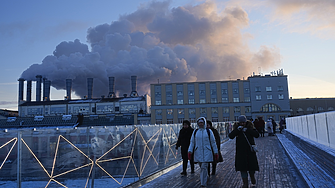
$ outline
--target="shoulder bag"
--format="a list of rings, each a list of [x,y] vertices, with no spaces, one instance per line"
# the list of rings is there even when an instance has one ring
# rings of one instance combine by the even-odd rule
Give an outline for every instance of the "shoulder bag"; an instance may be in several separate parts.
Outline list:
[[[248,143],[250,147],[251,151],[251,152],[255,153],[258,152],[258,148],[257,150],[256,145],[251,145],[248,139],[244,133],[245,132],[242,132]]]

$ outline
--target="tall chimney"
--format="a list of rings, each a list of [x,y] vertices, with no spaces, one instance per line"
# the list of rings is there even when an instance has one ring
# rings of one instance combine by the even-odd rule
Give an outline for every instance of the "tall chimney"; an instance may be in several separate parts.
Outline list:
[[[93,84],[93,78],[87,78],[87,83],[88,95],[88,99],[92,99]]]
[[[130,96],[133,97],[138,97],[137,88],[137,76],[131,76],[131,88],[132,90]]]
[[[71,100],[71,96],[72,86],[72,79],[66,79],[66,86],[67,96],[67,100]]]
[[[18,97],[18,101],[19,105],[23,100],[23,96],[24,84],[25,79],[21,78],[18,79],[19,83],[19,90]]]
[[[43,79],[43,84],[42,95],[43,93],[42,101],[46,101],[46,84],[47,78],[43,78],[42,81]]]
[[[32,85],[32,80],[28,80],[27,83],[27,88],[26,101],[29,102],[31,101],[31,97]]]
[[[41,75],[37,75],[36,78],[37,79],[36,82],[36,101],[41,101],[41,87],[42,77]]]
[[[108,94],[109,98],[115,98],[115,77],[109,77],[109,96]]]
[[[44,101],[50,101],[50,89],[51,81],[46,79],[44,82],[44,87],[43,85],[44,89]]]

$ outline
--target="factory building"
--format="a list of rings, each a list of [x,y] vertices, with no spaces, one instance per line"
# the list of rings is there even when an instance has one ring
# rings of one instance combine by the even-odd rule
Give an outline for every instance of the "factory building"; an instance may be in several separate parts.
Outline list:
[[[26,101],[23,97],[25,79],[21,78],[19,80],[19,104],[18,109],[19,113],[19,117],[23,118],[40,116],[38,117],[60,117],[65,115],[76,116],[79,114],[83,115],[87,119],[108,119],[109,121],[105,121],[105,125],[113,125],[112,121],[121,117],[128,121],[123,123],[117,122],[121,124],[146,124],[150,123],[150,105],[151,100],[149,95],[139,96],[137,92],[137,76],[131,76],[131,91],[129,97],[125,94],[121,97],[116,97],[115,92],[115,77],[109,77],[109,92],[107,97],[102,96],[101,98],[93,98],[93,78],[87,78],[87,95],[82,99],[73,100],[71,96],[72,84],[72,79],[66,79],[66,95],[63,100],[50,100],[50,88],[51,82],[46,78],[42,78],[42,75],[36,75],[36,101],[31,100],[32,81],[28,79],[26,87]]]
[[[213,81],[203,82],[181,83],[165,83],[151,84],[151,123],[180,123],[185,119],[195,122],[198,117],[202,116],[214,122],[232,121],[236,121],[239,115],[246,115],[248,119],[254,119],[258,117],[263,117],[263,119],[272,118],[277,121],[290,115],[290,108],[288,88],[287,75],[283,75],[283,69],[268,75],[253,75],[244,80]]]

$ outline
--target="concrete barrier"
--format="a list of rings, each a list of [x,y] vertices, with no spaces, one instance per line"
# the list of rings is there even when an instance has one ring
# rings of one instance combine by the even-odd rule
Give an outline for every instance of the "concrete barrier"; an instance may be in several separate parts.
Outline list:
[[[308,115],[292,117],[286,119],[286,125],[287,129],[297,134],[314,141],[324,145],[332,148],[335,149],[335,111],[331,111],[333,112],[328,112]]]

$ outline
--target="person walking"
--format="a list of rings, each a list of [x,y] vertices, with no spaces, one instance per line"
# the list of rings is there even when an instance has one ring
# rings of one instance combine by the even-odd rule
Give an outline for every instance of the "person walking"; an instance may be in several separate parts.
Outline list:
[[[208,173],[207,171],[209,163],[212,162],[217,161],[219,156],[218,155],[218,150],[216,144],[214,135],[212,131],[212,130],[206,128],[206,119],[203,117],[201,117],[197,119],[197,123],[199,127],[198,129],[194,130],[190,141],[190,145],[188,149],[188,156],[189,160],[192,156],[193,153],[194,155],[194,161],[195,163],[199,163],[200,169],[200,175],[201,187],[206,187],[207,185]]]
[[[219,159],[218,161],[214,161],[211,163],[212,165],[212,175],[215,175],[216,173],[216,167],[218,162],[222,162],[223,160],[220,150],[220,146],[221,142],[220,140],[220,136],[217,130],[212,126],[212,122],[208,120],[207,121],[207,128],[211,130],[212,130],[213,133],[215,138],[216,144],[218,149]],[[208,175],[210,175],[210,164],[208,166]]]
[[[277,134],[276,133],[277,124],[273,118],[270,120],[272,121],[273,131],[273,135]]]
[[[262,127],[261,123],[257,117],[253,123],[257,131],[261,134],[263,130],[262,131]]]
[[[273,136],[273,131],[272,128],[273,130],[272,120],[270,118],[267,120],[266,127],[268,132],[268,136]]]
[[[261,132],[259,132],[261,135],[261,137],[264,137],[265,129],[265,120],[264,122],[263,117],[258,117],[260,128]]]
[[[187,170],[188,158],[188,148],[190,144],[190,140],[194,129],[189,125],[191,125],[189,121],[188,120],[184,120],[183,123],[183,127],[179,132],[178,140],[177,141],[176,146],[176,150],[178,150],[178,147],[181,147],[181,153],[183,161],[183,170],[181,173],[181,175],[187,175],[186,168]],[[193,155],[190,160],[191,172],[192,173],[194,173],[194,164]]]
[[[280,134],[281,134],[283,129],[284,129],[285,120],[286,119],[282,118],[279,124],[279,126]]]
[[[255,128],[252,122],[246,120],[246,116],[242,115],[238,117],[238,122],[233,125],[233,131],[229,134],[229,138],[233,140],[236,136],[236,142],[235,165],[235,170],[240,171],[243,183],[243,188],[248,188],[248,171],[252,183],[252,187],[256,187],[255,171],[259,171],[258,162],[256,152],[251,151],[251,145],[255,145],[254,138],[259,138],[259,133]]]

